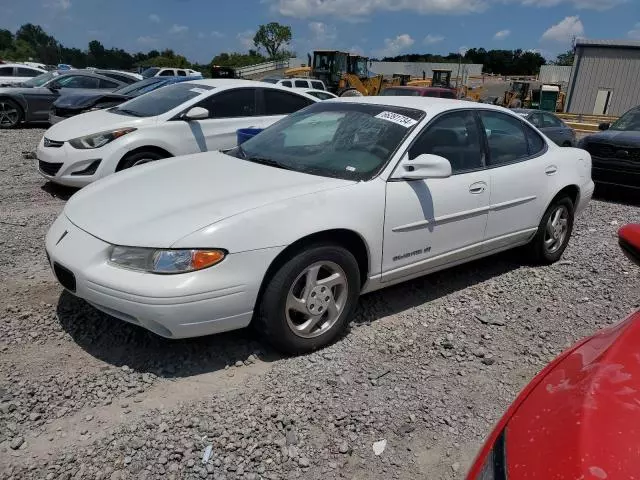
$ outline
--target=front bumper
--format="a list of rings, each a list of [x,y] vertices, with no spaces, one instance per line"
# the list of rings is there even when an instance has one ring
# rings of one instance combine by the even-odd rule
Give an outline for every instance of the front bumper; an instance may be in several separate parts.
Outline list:
[[[82,150],[73,148],[65,141],[61,147],[45,147],[42,138],[36,150],[36,166],[40,175],[53,183],[73,187],[83,187],[115,171],[113,166],[127,151],[120,152],[109,144],[103,148]],[[101,162],[96,171],[89,175],[79,174],[97,160]]]
[[[87,233],[74,225],[62,213],[51,227],[46,237],[46,248],[48,257],[57,279],[67,290],[113,317],[138,325],[166,338],[180,338],[202,336],[245,327],[250,323],[262,279],[269,265],[281,249],[268,249],[232,254],[218,265],[201,271],[175,275],[160,275],[134,271],[113,266],[108,261],[109,244]]]

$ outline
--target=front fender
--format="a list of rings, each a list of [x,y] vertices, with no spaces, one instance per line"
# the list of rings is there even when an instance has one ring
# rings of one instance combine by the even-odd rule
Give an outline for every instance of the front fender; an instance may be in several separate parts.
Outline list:
[[[369,271],[371,275],[379,274],[381,265],[385,199],[385,184],[380,178],[370,181],[287,199],[243,212],[210,225],[180,239],[171,246],[175,248],[189,248],[200,247],[223,248],[233,253],[276,247],[285,247],[307,236],[334,229],[349,230],[359,235],[365,243],[369,252]]]
[[[16,93],[10,94],[12,93],[4,93],[0,94],[0,99],[4,98],[12,100],[18,103],[22,109],[25,114],[25,117],[27,117],[27,113],[29,112],[27,99],[22,94]]]

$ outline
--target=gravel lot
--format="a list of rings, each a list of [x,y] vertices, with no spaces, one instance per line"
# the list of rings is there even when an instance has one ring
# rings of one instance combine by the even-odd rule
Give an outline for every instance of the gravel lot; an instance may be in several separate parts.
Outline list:
[[[516,253],[507,253],[404,284],[364,297],[348,335],[328,349],[298,358],[281,358],[246,331],[187,341],[168,341],[104,315],[60,290],[48,268],[42,245],[45,232],[73,191],[54,187],[38,176],[32,160],[24,160],[20,152],[34,149],[43,132],[42,128],[0,132],[0,479],[105,479],[198,478],[231,479],[439,479],[462,478],[486,434],[523,385],[564,347],[602,327],[621,319],[638,306],[639,274],[619,251],[615,234],[620,224],[639,220],[639,207],[619,198],[594,200],[579,220],[564,260],[550,267],[533,268],[520,264]],[[385,452],[375,456],[372,445],[386,439]]]

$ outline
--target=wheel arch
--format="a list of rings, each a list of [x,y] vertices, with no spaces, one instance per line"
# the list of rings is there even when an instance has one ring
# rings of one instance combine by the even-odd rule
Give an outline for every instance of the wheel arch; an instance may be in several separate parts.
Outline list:
[[[361,280],[361,288],[366,283],[370,269],[370,253],[368,245],[362,236],[353,230],[340,228],[336,228],[313,233],[305,236],[288,245],[285,249],[276,256],[269,266],[262,280],[256,301],[256,308],[260,303],[265,288],[271,278],[279,268],[297,253],[301,251],[307,246],[315,244],[326,243],[337,244],[344,247],[353,254],[358,264]]]
[[[553,203],[557,199],[565,195],[569,197],[573,203],[575,209],[580,198],[580,190],[579,186],[574,184],[564,186],[553,198],[547,207]]]
[[[166,158],[175,156],[170,152],[164,148],[152,145],[146,145],[144,146],[138,147],[130,151],[123,155],[121,159],[119,160],[115,170],[117,172],[122,170],[122,166],[125,161],[131,156],[144,151],[150,151],[162,155]]]

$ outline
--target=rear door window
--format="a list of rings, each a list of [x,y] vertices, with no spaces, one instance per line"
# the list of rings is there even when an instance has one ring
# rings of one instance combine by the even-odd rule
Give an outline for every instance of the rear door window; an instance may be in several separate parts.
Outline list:
[[[224,118],[247,117],[256,115],[256,91],[252,88],[243,88],[239,89],[223,91],[208,98],[199,105],[209,110],[210,114],[210,118]]]
[[[295,87],[302,88],[308,88],[309,86],[307,81],[303,80],[296,80],[295,83]]]
[[[98,88],[99,79],[95,77],[84,76],[80,75],[71,75],[58,79],[57,82],[58,85],[63,88],[84,88],[89,89]]]
[[[177,71],[178,75],[179,76],[183,76],[181,77],[187,76],[186,72],[183,70],[179,70]]]
[[[318,81],[311,81],[312,87],[315,89],[321,90],[325,90],[324,85],[322,82]]]
[[[14,76],[14,68],[12,67],[0,67],[0,77],[10,77]]]
[[[487,163],[491,167],[516,162],[538,154],[544,150],[545,144],[541,137],[530,127],[517,118],[499,112],[489,111],[480,111],[479,115],[484,126],[487,138],[489,150],[489,157]]]
[[[18,67],[17,70],[17,76],[22,77],[27,77],[31,78],[40,75],[42,72],[35,70],[27,68]]]
[[[174,71],[169,69],[161,71],[159,75],[157,76],[174,76]]]
[[[104,79],[100,79],[99,82],[99,87],[97,88],[104,89],[114,89],[118,88],[119,85],[117,83]]]
[[[292,113],[312,104],[314,101],[296,94],[277,90],[267,89],[263,89],[264,95],[265,115],[269,116],[274,115],[286,115]]]

